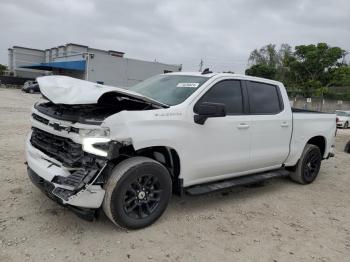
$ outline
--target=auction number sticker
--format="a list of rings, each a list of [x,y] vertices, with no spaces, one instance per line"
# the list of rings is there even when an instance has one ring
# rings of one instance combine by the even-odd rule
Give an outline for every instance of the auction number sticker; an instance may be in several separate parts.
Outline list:
[[[178,82],[177,87],[192,88],[197,88],[199,85],[199,83],[179,83]]]

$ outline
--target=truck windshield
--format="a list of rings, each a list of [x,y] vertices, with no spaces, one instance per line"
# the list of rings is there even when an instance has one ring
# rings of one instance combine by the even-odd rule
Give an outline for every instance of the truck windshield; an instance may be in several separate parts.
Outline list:
[[[157,75],[139,83],[134,86],[130,87],[129,90],[136,92],[167,105],[175,105],[179,104],[183,102],[205,82],[210,78],[206,77],[198,76],[178,75]]]

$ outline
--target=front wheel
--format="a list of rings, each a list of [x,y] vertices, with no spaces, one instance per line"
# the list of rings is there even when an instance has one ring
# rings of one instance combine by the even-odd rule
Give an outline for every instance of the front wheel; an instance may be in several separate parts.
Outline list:
[[[112,222],[124,228],[133,229],[143,228],[152,224],[159,218],[166,209],[172,193],[172,183],[170,175],[167,169],[160,163],[152,159],[145,157],[134,157],[123,161],[114,168],[105,186],[106,191],[103,206],[103,210]]]
[[[290,178],[294,181],[301,184],[309,184],[313,182],[316,178],[319,172],[321,164],[322,158],[322,156],[320,150],[317,146],[311,144],[307,144],[305,147],[300,159],[294,170],[290,174]]]
[[[347,121],[344,125],[344,129],[347,129],[349,127],[349,123]]]

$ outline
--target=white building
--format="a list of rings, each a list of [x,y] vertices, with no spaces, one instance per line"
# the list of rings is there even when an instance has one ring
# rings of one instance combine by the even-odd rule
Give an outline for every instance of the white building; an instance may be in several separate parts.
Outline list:
[[[163,73],[181,71],[181,65],[173,65],[127,58],[124,57],[124,53],[116,51],[91,48],[87,46],[70,43],[65,45],[44,50],[15,46],[8,49],[9,53],[9,70],[14,76],[30,78],[34,78],[40,76],[53,74],[66,75],[78,78],[109,85],[122,86],[126,87],[131,86],[145,79],[154,75]]]

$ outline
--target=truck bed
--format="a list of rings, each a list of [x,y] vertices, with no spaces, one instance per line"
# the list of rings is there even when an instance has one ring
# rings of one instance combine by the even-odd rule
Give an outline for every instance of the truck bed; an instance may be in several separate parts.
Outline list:
[[[336,131],[336,115],[331,113],[327,113],[308,110],[292,108],[293,116],[293,128],[291,141],[290,146],[290,154],[287,160],[286,164],[291,163],[295,163],[299,158],[305,145],[310,137],[324,137],[327,142],[325,149],[323,153],[323,157],[326,158],[328,154],[330,149],[330,145],[332,145]]]

